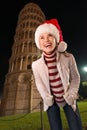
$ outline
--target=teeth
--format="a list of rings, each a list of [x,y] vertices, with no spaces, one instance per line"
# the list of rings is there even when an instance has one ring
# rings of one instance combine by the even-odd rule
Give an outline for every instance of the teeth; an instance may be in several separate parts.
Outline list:
[[[51,44],[47,44],[46,47],[51,46]]]
[[[45,47],[50,47],[52,45],[48,45]]]

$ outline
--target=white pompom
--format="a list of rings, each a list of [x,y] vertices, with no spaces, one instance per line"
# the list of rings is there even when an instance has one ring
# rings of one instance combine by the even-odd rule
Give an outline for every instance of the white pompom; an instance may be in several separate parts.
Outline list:
[[[58,46],[58,50],[59,52],[63,52],[66,51],[67,47],[67,43],[66,43],[63,41],[61,41]]]

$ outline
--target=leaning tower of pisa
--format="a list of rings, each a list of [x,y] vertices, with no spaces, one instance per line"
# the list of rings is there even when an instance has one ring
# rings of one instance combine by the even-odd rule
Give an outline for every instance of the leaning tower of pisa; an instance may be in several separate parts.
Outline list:
[[[39,106],[38,106],[41,99],[41,98],[36,88],[32,72],[31,67],[32,61],[37,60],[41,53],[37,48],[34,41],[34,33],[37,26],[46,19],[44,14],[40,7],[37,4],[33,3],[29,3],[24,6],[24,7],[20,12],[18,16],[18,19],[14,37],[14,42],[12,48],[12,54],[9,60],[9,69],[5,79],[3,96],[1,102],[0,110],[0,114],[1,116],[18,114],[22,113],[26,113],[30,112],[37,111],[40,109]]]

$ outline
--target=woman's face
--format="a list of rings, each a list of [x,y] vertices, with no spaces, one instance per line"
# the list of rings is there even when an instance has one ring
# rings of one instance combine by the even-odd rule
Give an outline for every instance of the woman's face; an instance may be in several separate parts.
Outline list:
[[[50,54],[56,47],[56,43],[57,45],[55,37],[50,33],[42,33],[39,38],[39,42],[41,50],[47,53],[48,54]]]

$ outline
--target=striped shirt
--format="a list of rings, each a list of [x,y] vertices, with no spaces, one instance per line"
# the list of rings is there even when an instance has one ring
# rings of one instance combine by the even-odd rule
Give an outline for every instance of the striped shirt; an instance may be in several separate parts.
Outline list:
[[[64,91],[61,79],[57,68],[56,61],[56,52],[50,53],[52,54],[46,54],[44,51],[44,55],[45,59],[48,69],[49,75],[49,79],[51,91],[54,97],[55,102],[59,105],[57,106],[62,106],[62,108],[65,104],[65,101],[63,97]]]

